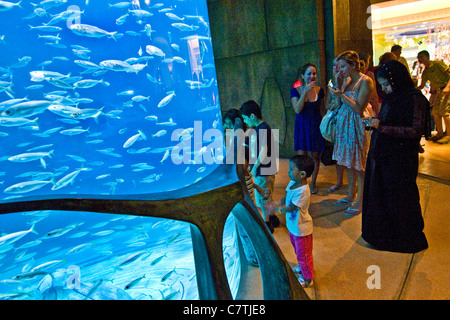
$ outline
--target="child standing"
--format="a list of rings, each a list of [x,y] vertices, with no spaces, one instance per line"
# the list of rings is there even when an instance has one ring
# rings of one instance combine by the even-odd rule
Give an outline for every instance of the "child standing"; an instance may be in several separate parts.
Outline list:
[[[301,273],[298,278],[301,285],[305,288],[310,285],[314,277],[313,270],[313,258],[312,254],[313,244],[312,234],[313,228],[312,218],[309,213],[310,200],[311,194],[310,188],[307,182],[307,178],[311,176],[314,169],[314,163],[312,159],[305,155],[296,155],[290,159],[288,175],[291,180],[286,189],[286,197],[282,200],[280,205],[273,203],[267,206],[268,210],[273,212],[275,210],[286,213],[286,225],[289,232],[290,239],[296,254],[298,265],[293,272]]]
[[[275,175],[277,170],[276,159],[277,154],[272,149],[276,147],[271,128],[262,118],[260,106],[254,100],[249,100],[240,106],[240,112],[246,125],[251,129],[247,132],[249,141],[250,155],[251,174],[253,175],[255,184],[264,190],[264,194],[256,193],[255,198],[256,205],[261,209],[265,222],[271,232],[273,232],[273,228],[279,226],[279,220],[275,214],[266,212],[266,205],[272,201],[272,197],[275,181]]]

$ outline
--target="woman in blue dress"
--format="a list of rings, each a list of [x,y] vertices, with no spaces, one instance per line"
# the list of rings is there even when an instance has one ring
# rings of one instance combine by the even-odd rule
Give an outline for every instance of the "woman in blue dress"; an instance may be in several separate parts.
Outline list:
[[[308,63],[300,68],[299,73],[299,79],[303,85],[291,89],[291,99],[292,105],[296,114],[296,118],[294,136],[294,146],[297,154],[304,155],[309,153],[314,162],[314,171],[311,177],[310,189],[313,194],[317,193],[316,179],[318,175],[320,164],[320,157],[325,148],[325,142],[320,132],[319,128],[325,109],[324,103],[325,99],[324,91],[321,87],[316,85],[317,75],[317,68],[314,64]]]

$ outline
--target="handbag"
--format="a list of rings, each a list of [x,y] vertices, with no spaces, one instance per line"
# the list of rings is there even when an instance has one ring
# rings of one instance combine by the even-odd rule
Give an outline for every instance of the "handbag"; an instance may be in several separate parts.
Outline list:
[[[339,111],[340,107],[335,105],[330,108],[323,117],[319,128],[322,135],[324,139],[333,143],[335,138],[336,124],[337,117],[336,117]]]

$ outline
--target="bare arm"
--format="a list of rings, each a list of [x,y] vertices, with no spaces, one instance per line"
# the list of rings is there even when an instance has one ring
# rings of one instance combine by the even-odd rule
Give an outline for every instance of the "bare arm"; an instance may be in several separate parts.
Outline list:
[[[368,104],[373,90],[374,90],[374,86],[372,81],[369,77],[365,77],[361,82],[359,90],[358,97],[355,101],[346,95],[345,96],[341,90],[330,89],[334,94],[340,97],[341,101],[351,107],[354,112],[362,116],[364,111]]]
[[[303,109],[305,105],[305,101],[307,97],[307,94],[313,89],[315,89],[315,81],[312,82],[306,85],[301,86],[300,98],[294,97],[291,98],[291,102],[295,113],[300,113]]]

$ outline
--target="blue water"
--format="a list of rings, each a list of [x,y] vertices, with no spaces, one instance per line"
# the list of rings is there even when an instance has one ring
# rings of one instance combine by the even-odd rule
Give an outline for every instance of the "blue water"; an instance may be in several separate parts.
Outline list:
[[[1,197],[6,199],[41,194],[134,194],[167,191],[187,186],[208,175],[216,166],[204,162],[194,163],[195,153],[190,155],[191,163],[175,165],[172,159],[172,148],[187,140],[192,152],[216,153],[202,148],[210,146],[211,141],[202,141],[202,135],[207,128],[222,130],[222,125],[207,10],[205,1],[174,1],[146,4],[141,0],[140,9],[134,5],[123,8],[110,7],[107,1],[72,1],[46,10],[47,15],[31,17],[37,7],[24,2],[8,11],[0,12],[0,29],[4,35],[0,53],[0,73],[2,84],[0,115],[0,142],[2,146],[0,177]],[[49,108],[24,118],[37,121],[18,126],[6,126],[5,121],[16,117],[18,113],[8,116],[8,107],[15,111],[14,105],[3,106],[13,98],[53,102]],[[106,32],[104,37],[89,37],[75,33],[67,27],[76,23],[100,28]],[[4,190],[10,187],[29,180],[52,181],[47,184],[39,184],[30,191]],[[115,71],[100,67],[101,63],[108,60],[127,61],[130,66],[126,71]],[[43,154],[26,163],[10,159],[15,156],[38,152]],[[195,121],[201,121],[200,143],[194,146],[193,130]],[[53,185],[63,178],[78,171],[76,177],[68,184],[59,188]],[[75,86],[80,80],[104,81],[90,88]],[[34,79],[30,73],[37,71],[59,72],[60,76],[38,74]],[[149,45],[162,51],[163,56],[148,53],[146,49]],[[99,67],[85,68],[74,62],[87,61]],[[137,17],[133,12],[151,12],[151,17]],[[182,31],[171,24],[191,27],[192,31]],[[61,28],[51,32],[38,29],[44,26]],[[127,14],[124,24],[117,25],[116,19]],[[126,146],[126,142],[135,135],[139,135],[135,142]],[[58,15],[70,17],[53,24]],[[172,133],[177,129],[187,129],[183,135]],[[92,116],[84,117],[86,108],[92,110]],[[169,103],[158,106],[165,97]],[[48,40],[47,35],[57,40]]]
[[[89,212],[35,211],[0,216],[1,235],[8,235],[18,231],[34,230],[23,235],[0,243],[0,299],[31,299],[35,300],[48,299],[72,300],[93,299],[105,300],[109,299],[118,300],[137,299],[141,300],[184,299],[198,299],[198,293],[189,223],[165,219],[123,215],[102,214]],[[233,295],[236,295],[240,278],[240,266],[234,219],[230,216],[226,223],[223,242],[225,267]],[[99,286],[89,295],[90,289],[99,281]]]
[[[31,3],[27,1],[0,9],[0,201],[32,197],[85,194],[105,196],[152,193],[173,190],[188,186],[208,176],[218,165],[201,162],[203,154],[219,160],[221,151],[210,146],[221,139],[221,134],[203,141],[204,130],[213,128],[222,131],[222,124],[206,0],[140,1],[101,1],[97,0],[69,1],[56,0]],[[22,231],[31,231],[0,242],[0,299],[198,299],[189,224],[165,219],[80,212],[38,211],[0,215],[0,238]],[[224,258],[232,293],[236,295],[240,272],[234,221],[230,217],[224,232]],[[174,164],[181,145],[191,147],[187,163]],[[201,124],[202,131],[194,131],[195,123]]]

